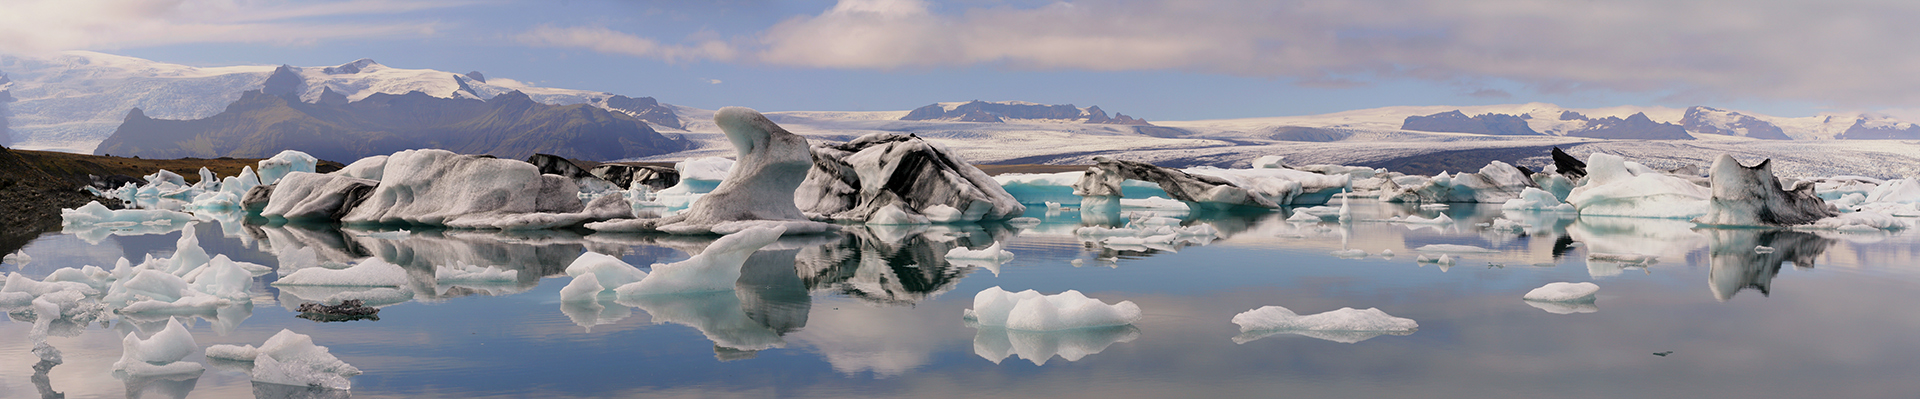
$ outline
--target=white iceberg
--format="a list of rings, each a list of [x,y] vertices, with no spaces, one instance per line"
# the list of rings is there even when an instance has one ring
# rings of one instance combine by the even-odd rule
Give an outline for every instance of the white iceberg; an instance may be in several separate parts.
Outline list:
[[[1617,155],[1592,153],[1587,164],[1588,175],[1584,184],[1573,189],[1565,200],[1585,216],[1619,216],[1653,218],[1691,219],[1708,213],[1711,194],[1708,190],[1686,179],[1657,172],[1636,173],[1631,165],[1638,166]]]
[[[1376,308],[1360,310],[1348,308],[1310,315],[1299,315],[1289,309],[1279,306],[1265,306],[1235,315],[1231,321],[1240,327],[1242,334],[1233,338],[1234,342],[1241,344],[1280,333],[1292,333],[1327,340],[1346,343],[1355,343],[1384,334],[1403,335],[1410,334],[1419,328],[1414,320],[1392,316]]]
[[[262,185],[275,185],[280,179],[294,172],[303,172],[312,173],[316,171],[317,159],[303,152],[292,150],[285,150],[270,158],[258,162],[258,176]]]
[[[353,203],[369,194],[380,182],[376,180],[363,179],[334,174],[319,174],[307,172],[294,172],[287,175],[276,184],[261,215],[266,217],[293,220],[335,220],[341,217]]]
[[[565,268],[565,273],[576,278],[591,274],[603,289],[614,289],[624,285],[640,281],[648,277],[648,273],[621,260],[617,257],[595,252],[584,252]]]
[[[1524,189],[1538,187],[1536,183],[1519,169],[1502,161],[1492,161],[1475,173],[1461,173],[1450,176],[1444,173],[1427,180],[1424,184],[1402,188],[1390,183],[1380,196],[1380,201],[1419,203],[1452,202],[1502,203],[1522,197]]]
[[[715,112],[715,123],[723,130],[738,152],[738,162],[715,189],[694,202],[686,211],[665,218],[616,220],[586,224],[587,228],[602,231],[657,231],[675,234],[733,234],[750,228],[780,226],[786,233],[799,234],[838,230],[834,225],[809,220],[794,203],[794,192],[801,184],[813,162],[804,138],[787,131],[757,112],[743,107],[727,107]]]
[[[315,345],[309,336],[283,329],[256,348],[252,346],[212,345],[205,350],[205,357],[235,361],[252,362],[251,375],[253,381],[274,384],[344,390],[352,388],[347,378],[361,374],[360,370],[332,355],[326,347]]]
[[[1033,289],[1011,294],[997,286],[983,290],[975,295],[973,307],[965,312],[964,316],[980,325],[1003,327],[1010,330],[1033,331],[1053,331],[1108,326],[1128,325],[1141,320],[1141,310],[1129,300],[1110,305],[1099,300],[1087,297],[1074,289],[1053,295],[1043,295]]]
[[[1575,283],[1561,282],[1554,282],[1530,291],[1523,296],[1524,300],[1531,301],[1554,302],[1593,302],[1600,287],[1596,284],[1588,282]]]
[[[176,320],[168,319],[166,327],[147,339],[141,339],[134,333],[129,333],[122,339],[123,349],[122,357],[113,364],[113,369],[133,376],[178,374],[201,371],[205,367],[197,363],[180,361],[199,348],[197,344],[190,333]]]
[[[339,219],[348,223],[422,224],[464,228],[495,228],[494,223],[508,216],[532,213],[573,213],[585,208],[576,195],[577,189],[571,180],[561,176],[540,174],[535,166],[526,162],[471,155],[462,155],[443,150],[404,150],[389,156],[379,183],[364,200]]]
[[[1013,259],[1014,255],[1012,252],[1004,250],[1004,240],[993,244],[986,248],[979,250],[972,250],[968,249],[963,246],[954,248],[950,250],[945,254],[945,258],[950,259],[991,260],[1004,263]]]
[[[1509,200],[1502,204],[1502,209],[1518,211],[1538,211],[1571,212],[1577,211],[1573,205],[1562,202],[1552,193],[1535,187],[1526,187],[1521,193],[1519,198]]]

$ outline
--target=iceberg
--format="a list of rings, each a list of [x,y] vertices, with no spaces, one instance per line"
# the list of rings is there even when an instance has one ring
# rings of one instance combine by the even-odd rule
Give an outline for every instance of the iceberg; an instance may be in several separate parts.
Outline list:
[[[1690,219],[1708,214],[1711,195],[1708,190],[1686,179],[1648,170],[1617,155],[1594,153],[1588,158],[1586,183],[1571,190],[1566,199],[1582,216],[1619,216],[1653,218]]]
[[[818,144],[811,148],[813,165],[794,195],[797,205],[803,212],[818,219],[845,221],[868,221],[885,207],[894,206],[896,210],[927,217],[929,221],[943,223],[1009,219],[1023,214],[1027,208],[990,176],[943,148],[913,135],[873,133],[842,144]]]
[[[750,256],[759,249],[775,242],[786,230],[781,227],[755,227],[722,237],[706,247],[704,251],[684,261],[668,264],[655,264],[644,279],[617,287],[615,292],[621,297],[626,297],[718,291],[731,291],[740,277],[742,267]]]
[[[1204,166],[1181,170],[1189,174],[1218,178],[1259,195],[1274,203],[1281,205],[1321,205],[1326,203],[1335,195],[1346,190],[1351,184],[1352,174],[1325,174],[1287,168],[1228,169]]]
[[[382,179],[389,155],[377,155],[362,158],[333,173],[333,174],[346,177],[378,181]],[[243,170],[243,177],[247,171]]]
[[[328,348],[314,344],[309,336],[283,329],[258,346],[211,345],[204,353],[207,358],[233,361],[252,362],[251,375],[253,381],[274,384],[344,390],[352,388],[347,378],[361,374],[360,370],[330,354]]]
[[[123,356],[112,365],[114,370],[123,372],[131,376],[144,376],[189,373],[204,370],[204,366],[197,363],[180,361],[199,348],[197,344],[190,333],[176,320],[168,319],[166,327],[149,338],[143,340],[133,333],[128,333],[122,341],[123,347]]]
[[[1563,202],[1553,193],[1535,187],[1528,187],[1523,189],[1519,197],[1503,203],[1502,209],[1516,211],[1539,211],[1562,212],[1576,212],[1575,206]]]
[[[1418,186],[1404,187],[1389,184],[1379,198],[1384,202],[1433,203],[1462,202],[1501,203],[1520,198],[1526,188],[1537,188],[1537,184],[1526,171],[1501,161],[1492,161],[1475,173],[1461,173],[1451,176],[1443,173]]]
[[[1708,213],[1695,221],[1701,224],[1723,226],[1783,226],[1807,224],[1838,215],[1837,209],[1818,197],[1813,184],[1799,184],[1783,190],[1780,180],[1774,176],[1768,159],[1750,168],[1742,165],[1730,155],[1722,154],[1713,163],[1711,177],[1712,196]]]
[[[363,202],[351,208],[340,221],[348,223],[407,224],[440,225],[458,228],[488,228],[504,217],[538,212],[569,213],[585,209],[576,194],[577,190],[572,181],[561,176],[540,174],[533,165],[518,161],[471,155],[462,155],[443,150],[404,150],[389,156],[380,181]]]
[[[374,180],[357,178],[339,174],[320,174],[308,172],[293,172],[280,179],[271,192],[267,203],[261,212],[261,216],[289,220],[338,220],[354,207],[366,199],[381,182]]]
[[[1000,242],[996,242],[988,247],[980,250],[971,250],[962,246],[953,248],[946,253],[945,258],[952,259],[989,260],[1004,262],[1009,261],[1015,257],[1012,252],[1004,250],[1005,241]]]
[[[317,159],[303,152],[292,150],[285,150],[270,158],[258,162],[258,176],[262,185],[274,185],[282,178],[294,172],[303,172],[312,173],[316,172]]]
[[[98,200],[74,209],[63,209],[61,213],[63,224],[71,229],[82,229],[91,227],[116,228],[151,225],[176,226],[183,225],[193,220],[190,214],[170,210],[152,209],[128,209],[114,210],[101,205]]]
[[[1192,174],[1179,170],[1144,163],[1112,159],[1107,157],[1094,157],[1095,164],[1074,185],[1074,194],[1084,197],[1102,197],[1117,198],[1122,196],[1122,183],[1126,180],[1141,180],[1156,183],[1174,199],[1213,208],[1223,208],[1248,207],[1264,209],[1274,209],[1280,206],[1267,197],[1218,177]]]
[[[1326,340],[1352,344],[1384,334],[1407,335],[1417,330],[1418,326],[1414,320],[1392,316],[1376,308],[1360,310],[1348,308],[1310,315],[1299,315],[1285,307],[1270,305],[1240,313],[1232,317],[1232,322],[1240,327],[1242,334],[1233,338],[1234,343],[1241,344],[1281,333],[1292,333]]]
[[[1141,320],[1141,310],[1129,300],[1110,305],[1099,300],[1087,297],[1074,289],[1052,295],[1043,295],[1032,289],[1013,294],[996,286],[983,290],[975,295],[973,307],[964,313],[964,317],[983,326],[1003,327],[1009,330],[1030,331],[1055,331],[1097,327],[1128,325]]]
[[[1591,302],[1595,300],[1595,295],[1599,289],[1598,285],[1588,282],[1576,283],[1557,282],[1547,284],[1539,288],[1533,289],[1524,295],[1523,299],[1527,301],[1556,302]]]
[[[578,278],[587,275],[595,275],[595,281],[601,285],[602,290],[616,289],[621,286],[643,280],[647,277],[647,273],[613,256],[594,252],[584,252],[564,269],[566,275]]]
[[[838,229],[833,225],[809,220],[794,203],[795,194],[813,163],[804,138],[786,131],[756,111],[741,107],[726,107],[715,113],[715,123],[723,130],[738,152],[738,161],[714,190],[698,199],[684,212],[664,218],[614,220],[586,224],[587,228],[599,231],[657,231],[675,234],[731,234],[759,226],[779,226],[787,233],[800,234],[832,231]],[[705,173],[682,170],[683,182]]]

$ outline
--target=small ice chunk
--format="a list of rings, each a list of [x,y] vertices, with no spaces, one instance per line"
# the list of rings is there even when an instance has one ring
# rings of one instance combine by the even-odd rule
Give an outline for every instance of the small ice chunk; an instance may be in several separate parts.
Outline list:
[[[1577,283],[1555,282],[1530,291],[1522,298],[1529,301],[1560,302],[1593,302],[1599,288],[1596,284],[1588,282]]]
[[[1509,200],[1502,205],[1502,209],[1511,210],[1547,211],[1558,212],[1574,212],[1574,206],[1560,201],[1553,193],[1534,187],[1523,188],[1520,198]]]
[[[135,333],[128,333],[123,340],[123,356],[112,366],[116,370],[123,370],[133,374],[131,368],[143,365],[159,365],[181,361],[199,347],[192,336],[177,320],[169,318],[166,327],[149,338],[142,341]]]
[[[317,159],[303,152],[292,150],[285,150],[270,158],[258,162],[258,173],[261,184],[266,185],[275,184],[282,178],[293,172],[303,172],[312,173],[316,171]]]
[[[749,256],[761,248],[773,243],[787,230],[783,227],[755,227],[722,237],[711,244],[701,253],[683,261],[670,264],[655,264],[645,279],[618,287],[616,291],[620,297],[672,294],[733,290],[736,282],[741,276],[741,269]]]
[[[560,290],[560,297],[563,302],[597,301],[597,295],[607,289],[598,281],[596,273],[583,273],[573,278],[571,282]]]
[[[1383,334],[1405,335],[1417,330],[1418,326],[1414,320],[1392,316],[1376,308],[1361,309],[1346,308],[1312,315],[1299,315],[1287,308],[1279,306],[1265,306],[1238,314],[1231,319],[1233,323],[1239,325],[1242,334],[1234,338],[1235,343],[1245,343],[1278,333],[1293,333],[1340,342],[1353,343]]]
[[[257,348],[250,346],[214,345],[208,348],[205,353],[206,357],[237,361],[250,361],[254,363],[251,374],[253,381],[283,385],[315,387],[340,390],[351,389],[351,384],[346,378],[361,374],[360,370],[342,361],[330,354],[328,348],[313,344],[311,337],[284,329]]]
[[[1286,219],[1287,221],[1296,222],[1318,222],[1322,220],[1322,217],[1302,211],[1296,211],[1293,215]]]
[[[987,248],[980,250],[970,250],[964,247],[956,247],[950,250],[945,256],[948,259],[959,259],[992,260],[1004,262],[1009,261],[1014,258],[1014,254],[1003,249],[1005,242],[996,242]]]
[[[1417,252],[1432,253],[1488,253],[1499,252],[1494,250],[1475,246],[1452,244],[1430,244],[1413,249]]]
[[[1086,297],[1078,291],[1070,290],[1054,295],[1043,295],[1032,289],[1012,294],[997,286],[976,293],[973,307],[965,312],[965,317],[985,326],[1000,326],[1011,330],[1034,331],[1053,331],[1106,326],[1128,325],[1138,321],[1141,316],[1140,309],[1129,300],[1110,305],[1096,299]]]
[[[1447,215],[1443,214],[1431,219],[1415,215],[1409,215],[1399,221],[1410,224],[1420,224],[1443,225],[1453,224],[1455,221]]]
[[[322,268],[308,268],[299,270],[276,281],[273,285],[355,286],[388,286],[393,287],[406,286],[410,281],[404,268],[374,257],[348,268],[337,270]]]
[[[1446,204],[1438,203],[1433,203],[1429,204],[1423,204],[1419,206],[1420,209],[1427,210],[1445,210],[1450,208],[1450,205]]]
[[[1383,250],[1380,255],[1381,257],[1390,259],[1397,255],[1391,250]]]
[[[648,277],[647,273],[613,256],[594,252],[586,252],[572,262],[565,270],[566,274],[577,278],[589,274],[596,275],[595,280],[605,289],[614,289],[624,285],[640,281]]]
[[[1340,258],[1353,259],[1364,258],[1368,255],[1366,251],[1357,249],[1350,249],[1346,250],[1336,250],[1331,252],[1330,255]]]

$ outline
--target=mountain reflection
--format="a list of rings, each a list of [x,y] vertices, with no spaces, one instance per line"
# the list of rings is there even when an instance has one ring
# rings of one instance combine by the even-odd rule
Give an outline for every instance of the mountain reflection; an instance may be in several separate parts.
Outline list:
[[[1815,260],[1837,241],[1809,233],[1785,230],[1720,229],[1707,231],[1712,243],[1710,258],[1709,287],[1717,300],[1728,301],[1739,291],[1746,289],[1758,290],[1763,296],[1770,294],[1772,281],[1784,263],[1788,261],[1801,268],[1813,268]],[[1758,247],[1772,248],[1767,250]]]

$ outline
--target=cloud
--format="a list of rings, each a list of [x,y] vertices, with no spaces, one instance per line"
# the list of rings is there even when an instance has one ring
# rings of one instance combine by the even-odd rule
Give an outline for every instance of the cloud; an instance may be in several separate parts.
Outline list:
[[[681,62],[701,60],[732,60],[736,55],[736,51],[732,45],[717,39],[704,40],[692,45],[673,45],[663,44],[658,41],[608,29],[604,27],[567,27],[541,26],[516,36],[517,40],[524,44],[546,47],[571,47],[584,48],[597,52],[660,59],[670,62]]]
[[[724,82],[722,80],[718,79],[707,79],[708,83],[711,84],[716,85],[721,84]]]
[[[16,0],[7,2],[5,13],[0,13],[0,52],[37,53],[77,49],[101,50],[195,43],[309,43],[326,39],[380,37],[432,33],[433,23],[406,21],[387,23],[339,22],[352,19],[466,5],[472,2],[445,0],[296,2],[284,0],[233,1],[213,0]]]
[[[1863,0],[1827,2],[1611,0],[1607,1],[1495,0],[1452,2],[1385,1],[1149,0],[1085,0],[1036,6],[938,7],[919,0],[844,0],[823,13],[786,19],[760,32],[749,60],[798,67],[883,70],[995,65],[1026,69],[1111,71],[1174,70],[1230,75],[1292,78],[1307,82],[1340,81],[1329,77],[1411,78],[1445,82],[1461,79],[1506,79],[1547,91],[1600,89],[1630,92],[1685,92],[1724,99],[1757,97],[1858,105],[1909,104],[1920,100],[1920,52],[1909,38],[1920,36],[1920,3]]]

